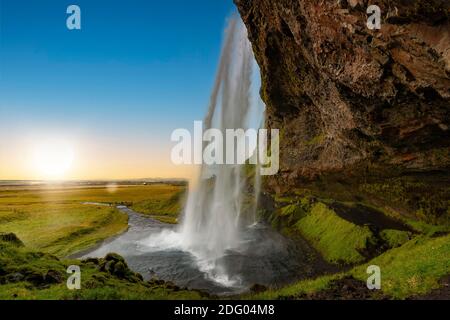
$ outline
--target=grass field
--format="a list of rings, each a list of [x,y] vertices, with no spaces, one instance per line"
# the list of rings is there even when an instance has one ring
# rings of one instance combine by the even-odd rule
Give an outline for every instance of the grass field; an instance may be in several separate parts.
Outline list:
[[[176,218],[181,210],[181,202],[185,187],[166,184],[155,184],[153,185],[125,186],[65,187],[0,187],[0,232],[14,232],[29,248],[42,250],[63,257],[93,246],[100,241],[120,233],[127,229],[127,216],[113,206],[90,204],[85,202],[108,204],[127,204],[137,211],[150,215],[166,222],[176,222]]]
[[[143,281],[141,276],[128,269],[125,261],[119,256],[109,261],[107,257],[93,261],[70,260],[65,257],[93,246],[105,239],[125,231],[128,224],[128,217],[117,209],[115,205],[124,204],[138,211],[169,222],[175,222],[180,211],[186,187],[166,184],[153,184],[151,185],[117,186],[113,187],[101,186],[65,187],[0,187],[0,234],[7,238],[9,233],[14,233],[20,240],[9,241],[0,237],[0,300],[7,299],[201,299],[202,295],[196,291],[184,290],[169,283]],[[70,264],[81,264],[83,272],[83,285],[81,290],[68,290],[66,286],[67,275],[66,270]]]

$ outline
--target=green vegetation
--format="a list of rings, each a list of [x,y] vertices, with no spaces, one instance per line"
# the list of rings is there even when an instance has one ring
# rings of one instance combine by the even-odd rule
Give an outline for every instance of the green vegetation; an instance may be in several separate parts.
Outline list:
[[[102,240],[126,230],[128,218],[126,214],[124,214],[112,207],[97,206],[72,203],[37,203],[33,204],[28,204],[2,205],[0,212],[0,217],[9,219],[2,219],[0,226],[0,231],[7,232],[14,232],[22,239],[27,246],[34,249],[39,249],[63,257],[73,253],[90,247]],[[22,217],[27,215],[27,219]]]
[[[23,242],[14,237],[0,234],[0,299],[201,299],[204,295],[195,291],[182,290],[172,284],[159,281],[146,282],[128,268],[122,257],[115,255],[109,255],[102,259],[90,259],[86,261],[60,260],[66,256],[93,246],[99,241],[125,231],[127,227],[127,216],[116,209],[114,205],[125,204],[133,209],[165,222],[175,223],[185,194],[185,187],[162,185],[106,187],[0,189],[0,232],[15,232]],[[368,276],[366,270],[368,265],[379,265],[382,273],[382,289],[380,295],[400,299],[427,293],[439,286],[439,280],[450,274],[450,237],[448,224],[435,225],[417,216],[406,216],[389,206],[373,207],[411,226],[417,233],[388,229],[378,231],[354,224],[338,215],[331,207],[331,201],[314,197],[311,192],[299,191],[293,194],[276,197],[276,211],[263,213],[274,227],[289,235],[299,234],[320,252],[326,261],[339,265],[355,265],[347,271],[298,282],[280,289],[272,288],[256,294],[248,294],[241,297],[252,299],[305,298],[305,294],[317,294],[335,287],[335,281],[349,276],[365,282]],[[66,288],[67,267],[72,264],[80,264],[82,269],[82,289],[70,291]]]
[[[410,232],[395,230],[387,229],[380,232],[380,237],[388,244],[389,248],[395,248],[400,246],[410,240],[411,236]]]
[[[137,211],[142,208],[144,212],[166,222],[175,222],[180,206],[180,198],[184,191],[184,187],[162,184],[156,184],[145,186],[64,187],[4,187],[0,189],[0,232],[12,232],[18,235],[29,248],[40,250],[57,255],[59,257],[64,257],[91,247],[103,240],[127,230],[128,216],[108,204],[127,204]],[[155,207],[155,212],[150,210]]]
[[[348,264],[361,262],[365,260],[361,252],[366,249],[367,244],[373,240],[373,235],[368,227],[361,227],[353,224],[337,216],[334,211],[330,209],[325,205],[321,203],[316,203],[305,217],[300,219],[295,225],[297,229],[304,237],[310,241],[313,245],[323,256],[328,261],[334,263],[343,263]]]
[[[164,184],[151,184],[149,185],[133,185],[129,186],[123,185],[92,186],[70,187],[59,186],[51,187],[40,186],[38,187],[0,187],[0,205],[21,203],[25,204],[46,203],[72,203],[95,202],[109,204],[131,204],[146,200],[159,200],[163,197],[169,198],[175,193],[186,188],[183,186]]]
[[[364,253],[368,252],[368,247],[374,244],[377,240],[375,236],[367,226],[358,226],[340,217],[330,208],[326,205],[326,201],[315,199],[311,196],[301,197],[280,197],[276,199],[277,203],[282,205],[274,214],[267,216],[273,226],[288,235],[300,234],[304,238],[317,249],[326,261],[335,264],[352,264],[364,262],[366,259]]]
[[[450,197],[449,199],[450,190],[445,181],[439,181],[446,178],[445,176],[440,178],[436,177],[431,182],[424,178],[410,177],[403,177],[387,179],[382,182],[378,182],[366,183],[359,185],[359,191],[371,196],[383,199],[383,202],[392,206],[402,208],[411,213],[410,218],[432,224],[446,226],[450,230]]]
[[[450,232],[450,226],[448,225],[435,225],[431,224],[418,220],[408,219],[404,219],[405,223],[412,227],[415,231],[431,236],[435,234],[444,233]]]
[[[434,186],[430,189],[428,184],[415,177],[394,179],[378,183],[368,183],[360,185],[360,189],[353,192],[339,182],[330,186],[322,185],[316,190],[312,188],[297,189],[288,194],[275,195],[274,199],[277,209],[271,213],[266,213],[266,217],[274,226],[288,235],[297,233],[308,240],[328,262],[357,264],[348,271],[301,281],[283,288],[270,288],[264,292],[247,295],[243,298],[258,299],[275,299],[294,298],[301,299],[316,295],[339,294],[340,280],[350,276],[364,284],[368,276],[366,270],[369,265],[379,265],[382,273],[382,289],[380,293],[373,296],[373,298],[391,297],[397,299],[426,294],[439,287],[439,281],[450,274],[450,227],[446,220],[449,212],[444,212],[448,205],[448,189],[434,190],[446,184],[436,178]],[[357,203],[376,210],[409,226],[414,232],[386,229],[378,230],[364,226],[359,226],[342,218],[330,207],[337,200],[332,200],[340,197],[341,203],[350,208]],[[428,201],[426,198],[432,188],[434,194]],[[423,215],[416,214],[418,209],[422,208]],[[357,199],[352,194],[359,194]]]
[[[371,175],[358,177],[343,177],[339,174],[323,176],[309,183],[305,183],[289,192],[291,194],[274,195],[275,201],[292,198],[297,198],[308,196],[314,196],[324,202],[328,199],[332,201],[358,203],[371,207],[407,224],[420,233],[433,233],[450,232],[450,190],[448,182],[450,178],[449,174],[445,172],[439,172],[426,174],[414,173],[401,176],[396,176],[400,173],[391,171],[387,172],[379,168],[369,168]],[[384,178],[388,175],[392,178]]]
[[[153,281],[147,282],[143,281],[141,276],[131,271],[121,256],[114,254],[109,254],[103,259],[90,259],[83,261],[73,260],[59,260],[56,256],[46,253],[38,252],[25,247],[13,239],[6,241],[0,237],[0,299],[51,299],[180,299],[202,299],[202,294],[196,291],[184,290],[164,281]],[[80,265],[82,281],[80,290],[69,290],[66,285],[67,278],[70,274],[66,273],[68,265]]]
[[[162,193],[158,193],[158,197],[155,197],[137,202],[132,205],[131,208],[136,211],[141,213],[150,215],[154,218],[166,223],[176,223],[179,215],[182,209],[182,204],[184,200],[185,194],[185,190],[170,190],[169,188],[168,192]]]
[[[339,295],[339,290],[342,290],[342,295],[348,294],[339,282],[347,277],[356,279],[364,286],[368,276],[366,270],[369,265],[376,265],[381,268],[382,278],[382,290],[371,297],[376,299],[386,297],[400,299],[426,294],[439,287],[440,280],[450,274],[450,238],[448,226],[431,224],[417,217],[408,217],[389,207],[370,206],[410,226],[416,233],[385,228],[378,232],[365,226],[359,226],[340,217],[327,205],[336,202],[313,197],[310,191],[299,190],[290,195],[278,195],[275,199],[277,210],[266,216],[273,225],[288,235],[297,232],[311,243],[328,262],[337,263],[356,264],[353,268],[347,271],[300,281],[282,288],[270,288],[263,292],[242,296],[247,299],[264,299],[307,298],[312,295],[327,296],[327,292]],[[349,202],[346,204],[349,208],[356,203]],[[369,256],[374,258],[367,262]]]
[[[410,296],[424,294],[431,290],[439,287],[439,279],[450,274],[450,235],[435,238],[431,238],[426,236],[419,236],[409,241],[402,246],[388,251],[372,260],[366,264],[355,268],[350,273],[356,277],[365,281],[367,277],[366,269],[368,265],[377,265],[381,268],[382,276],[382,291],[386,294],[395,298],[401,299]]]
[[[267,300],[283,299],[284,297],[291,296],[297,296],[301,294],[308,293],[313,293],[318,292],[327,288],[332,280],[338,279],[344,275],[340,274],[335,274],[333,275],[322,276],[315,279],[303,280],[288,286],[284,287],[280,289],[269,289],[265,291],[255,294],[248,294],[243,296],[244,299]]]
[[[280,289],[270,289],[260,293],[247,295],[243,298],[250,299],[281,299],[287,296],[292,297],[298,297],[303,294],[316,293],[329,288],[332,282],[345,276],[352,276],[364,282],[367,280],[368,275],[366,272],[368,265],[376,265],[380,267],[381,271],[381,294],[397,299],[402,299],[417,295],[422,295],[428,293],[432,290],[438,288],[440,279],[450,274],[450,235],[435,238],[431,238],[426,236],[419,236],[409,241],[400,247],[388,251],[362,265],[355,267],[348,272],[322,276],[312,280],[304,280]]]
[[[127,227],[128,217],[115,208],[115,205],[124,204],[135,210],[167,222],[174,223],[180,210],[180,204],[184,195],[185,187],[161,184],[144,186],[64,187],[49,188],[43,187],[3,187],[0,191],[0,232],[14,232],[23,242],[11,234],[0,236],[0,299],[200,299],[204,295],[196,291],[183,290],[170,283],[156,280],[148,282],[143,281],[141,276],[129,270],[124,259],[112,253],[103,259],[90,259],[86,261],[64,260],[59,259],[96,245],[100,241],[125,231]],[[82,266],[82,290],[68,290],[66,286],[67,275],[66,268],[73,264]]]

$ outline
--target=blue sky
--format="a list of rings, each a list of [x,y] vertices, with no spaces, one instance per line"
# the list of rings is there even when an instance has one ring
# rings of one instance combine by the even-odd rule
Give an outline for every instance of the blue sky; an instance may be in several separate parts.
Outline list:
[[[18,164],[27,154],[26,145],[49,136],[66,137],[87,153],[92,149],[104,151],[104,159],[122,158],[122,163],[134,164],[139,157],[145,157],[151,164],[152,152],[161,156],[167,153],[172,129],[182,127],[191,128],[194,120],[203,119],[219,58],[223,30],[227,17],[236,10],[231,0],[198,0],[182,1],[130,0],[126,1],[86,0],[63,1],[57,0],[1,0],[0,60],[0,134],[3,139],[0,143],[0,179],[28,177]],[[66,9],[71,3],[81,7],[81,30],[68,30],[66,26]],[[74,178],[108,178],[106,170],[96,175],[84,174],[81,166],[69,177]],[[118,174],[116,170],[126,171],[117,163],[111,178],[130,177],[125,172]],[[143,172],[130,174],[134,177],[154,175],[143,166]],[[97,164],[85,157],[85,163],[100,168],[102,164]]]

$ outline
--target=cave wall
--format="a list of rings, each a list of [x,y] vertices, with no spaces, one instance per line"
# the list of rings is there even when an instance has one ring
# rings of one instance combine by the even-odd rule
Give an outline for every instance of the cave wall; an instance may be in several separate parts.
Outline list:
[[[381,30],[370,30],[366,25],[368,0],[330,0],[326,1],[308,0],[234,0],[245,24],[261,71],[262,81],[261,95],[267,106],[267,127],[280,129],[280,173],[268,179],[267,187],[278,192],[283,192],[304,182],[335,175],[342,177],[388,177],[412,173],[442,172],[448,174],[450,163],[450,0],[410,0],[370,1],[380,6],[382,13]]]

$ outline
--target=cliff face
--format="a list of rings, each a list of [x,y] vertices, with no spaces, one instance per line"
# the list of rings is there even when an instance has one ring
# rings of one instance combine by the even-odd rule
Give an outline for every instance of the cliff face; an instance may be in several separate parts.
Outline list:
[[[382,179],[406,174],[439,172],[448,175],[450,157],[450,0],[383,0],[370,2],[380,6],[382,15],[381,30],[370,30],[366,25],[368,0],[234,0],[247,28],[262,75],[262,96],[267,105],[268,127],[281,129],[280,152],[280,174],[269,179],[268,186],[278,192],[283,192],[302,183],[337,174],[341,178],[375,176]]]
[[[434,223],[450,223],[450,0],[382,0],[369,2],[380,6],[382,19],[380,31],[367,28],[367,0],[234,0],[248,31],[262,76],[261,95],[267,106],[267,127],[280,129],[280,174],[266,179],[266,191],[287,194],[302,189],[331,199],[369,203]]]

